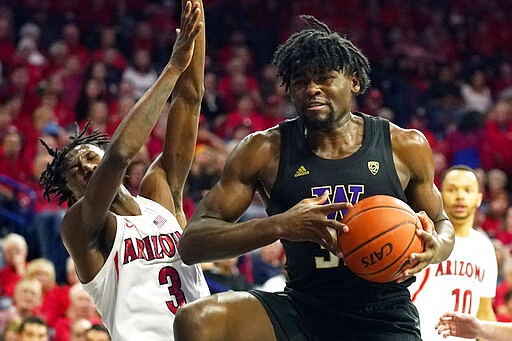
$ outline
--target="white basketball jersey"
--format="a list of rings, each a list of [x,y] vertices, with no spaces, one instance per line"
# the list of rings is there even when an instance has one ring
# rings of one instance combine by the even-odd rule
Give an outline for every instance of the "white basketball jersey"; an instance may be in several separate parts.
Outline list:
[[[173,323],[176,311],[181,305],[211,294],[199,265],[188,266],[181,260],[177,247],[182,230],[174,215],[158,203],[139,196],[135,198],[141,208],[141,216],[117,216],[117,230],[113,248],[104,265],[95,278],[83,286],[93,299],[102,317],[104,323],[111,333],[112,339],[117,341],[132,340],[173,340]]]
[[[490,240],[480,232],[472,229],[466,238],[456,237],[454,248],[448,259],[438,264],[431,264],[417,275],[416,282],[409,287],[412,300],[419,312],[422,339],[426,341],[435,340],[446,340],[436,333],[435,325],[442,314],[448,311],[465,313],[476,316],[479,308],[480,298],[491,298],[495,296],[497,279],[497,263],[494,248]],[[448,339],[459,340],[468,340],[455,337],[451,337]]]

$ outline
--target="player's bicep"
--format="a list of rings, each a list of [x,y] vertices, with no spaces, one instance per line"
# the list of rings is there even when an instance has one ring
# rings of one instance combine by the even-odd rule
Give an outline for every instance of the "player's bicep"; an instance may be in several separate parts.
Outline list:
[[[423,134],[416,130],[401,131],[397,148],[398,157],[405,166],[408,171],[409,181],[405,191],[410,205],[416,212],[421,211],[425,211],[430,218],[435,221],[438,218],[443,215],[443,208],[441,195],[434,183],[434,177],[435,173],[434,168],[433,153],[427,140]]]
[[[261,138],[248,137],[239,144],[233,151],[227,160],[219,182],[207,193],[196,211],[204,217],[216,218],[221,220],[234,222],[239,219],[252,202],[260,176],[268,162],[267,157],[261,148]]]

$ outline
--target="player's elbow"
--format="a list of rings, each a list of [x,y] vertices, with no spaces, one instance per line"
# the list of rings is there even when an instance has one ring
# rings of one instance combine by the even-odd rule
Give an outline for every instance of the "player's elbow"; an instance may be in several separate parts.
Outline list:
[[[194,82],[190,82],[179,87],[174,89],[174,96],[179,97],[183,101],[189,103],[200,103],[203,97],[205,91],[203,83],[199,83],[195,84]]]

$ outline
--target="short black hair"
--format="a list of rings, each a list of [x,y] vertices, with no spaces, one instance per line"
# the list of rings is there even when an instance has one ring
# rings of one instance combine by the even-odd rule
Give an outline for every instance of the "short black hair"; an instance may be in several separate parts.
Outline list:
[[[24,330],[26,325],[29,324],[35,324],[45,326],[48,330],[48,324],[42,318],[35,316],[29,316],[22,320],[22,321],[18,328],[18,333],[22,333]]]
[[[109,335],[109,340],[111,340],[111,336],[108,330],[104,325],[99,323],[94,323],[88,330],[87,328],[86,334],[90,331],[92,330],[97,331],[102,331]]]
[[[350,75],[355,73],[359,80],[361,88],[360,94],[364,93],[370,84],[369,74],[371,69],[368,60],[358,48],[349,40],[330,30],[326,24],[309,15],[301,15],[300,17],[309,27],[295,33],[285,42],[278,47],[273,58],[273,63],[276,67],[278,76],[281,80],[281,85],[285,85],[287,91],[290,86],[291,78],[294,74],[306,71],[311,71],[315,73],[322,73],[334,70],[342,72]]]
[[[82,130],[80,130],[78,124],[75,124],[76,128],[75,135],[70,137],[70,142],[59,150],[56,146],[53,150],[43,139],[39,139],[48,152],[53,158],[52,162],[47,164],[47,168],[42,173],[40,179],[40,184],[44,187],[43,197],[50,201],[52,196],[59,199],[59,205],[67,201],[69,207],[76,201],[67,185],[67,181],[65,177],[66,155],[78,145],[87,144],[92,144],[101,148],[110,142],[108,135],[98,130],[93,130],[90,135],[85,135],[91,123],[89,119]]]
[[[452,171],[457,170],[467,171],[473,173],[478,181],[478,176],[474,169],[466,165],[462,164],[460,164],[452,166],[445,171],[441,179],[440,184],[442,185],[447,174]]]

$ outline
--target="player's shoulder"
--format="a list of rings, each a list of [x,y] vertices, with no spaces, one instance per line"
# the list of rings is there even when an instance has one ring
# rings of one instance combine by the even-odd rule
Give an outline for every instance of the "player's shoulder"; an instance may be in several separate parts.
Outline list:
[[[479,229],[474,228],[470,230],[470,237],[471,237],[478,242],[490,247],[494,248],[492,241],[488,235],[483,231]]]
[[[391,122],[390,123],[390,134],[394,145],[396,144],[402,146],[407,147],[421,147],[429,144],[425,135],[421,131],[417,129],[412,129],[401,127]]]
[[[265,130],[257,131],[250,134],[243,138],[241,142],[238,144],[234,150],[235,153],[239,153],[241,151],[254,153],[256,154],[273,152],[277,150],[278,151],[280,146],[281,136],[279,126],[275,126]]]

